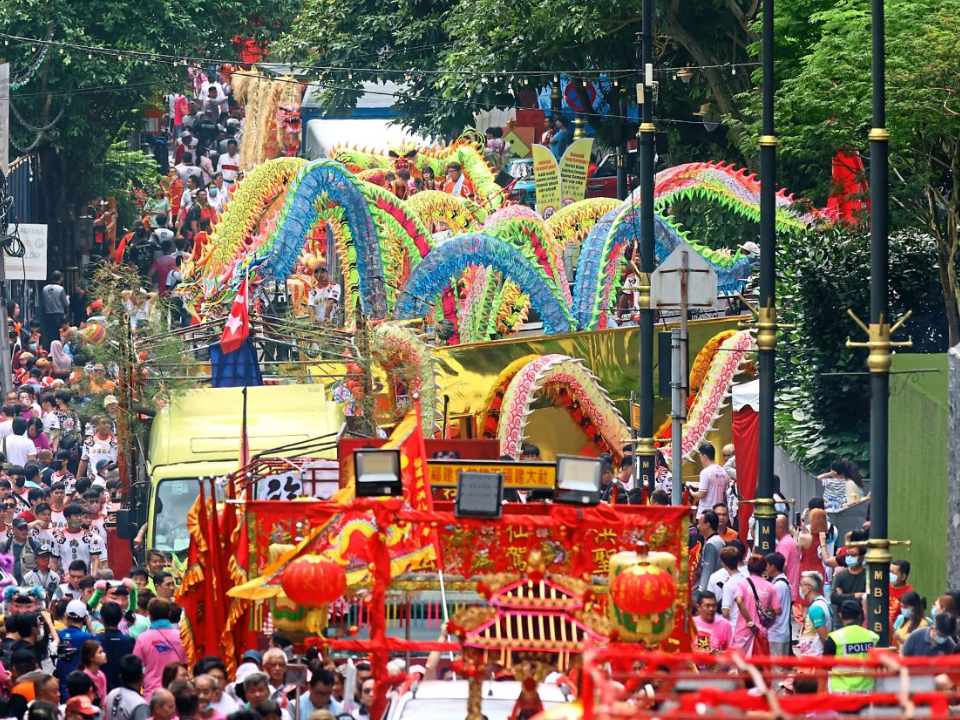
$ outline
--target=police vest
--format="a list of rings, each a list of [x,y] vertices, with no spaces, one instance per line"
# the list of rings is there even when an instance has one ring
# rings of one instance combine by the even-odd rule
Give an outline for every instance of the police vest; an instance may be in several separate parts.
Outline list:
[[[846,626],[830,633],[828,637],[832,639],[836,647],[836,658],[866,658],[870,649],[874,648],[879,640],[879,635],[856,624]],[[868,692],[874,689],[875,679],[864,675],[860,668],[839,667],[831,671],[829,681],[829,691],[834,692]]]

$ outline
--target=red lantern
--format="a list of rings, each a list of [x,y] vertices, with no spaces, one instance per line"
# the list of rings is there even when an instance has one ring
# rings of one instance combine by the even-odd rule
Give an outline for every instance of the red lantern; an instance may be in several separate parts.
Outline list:
[[[643,562],[625,570],[618,575],[611,586],[610,595],[614,603],[621,611],[636,614],[654,614],[664,612],[672,606],[676,598],[676,582],[672,574],[657,566]]]
[[[315,555],[307,555],[296,560],[285,568],[281,577],[281,586],[284,592],[291,601],[307,607],[318,607],[340,599],[346,588],[346,578],[344,570],[340,565]]]

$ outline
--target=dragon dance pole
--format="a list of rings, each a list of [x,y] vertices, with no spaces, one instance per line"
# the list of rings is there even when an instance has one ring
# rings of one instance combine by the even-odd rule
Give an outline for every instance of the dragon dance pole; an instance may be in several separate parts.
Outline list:
[[[775,368],[777,333],[777,314],[775,302],[775,259],[777,248],[775,220],[776,180],[776,138],[774,131],[774,0],[764,0],[762,24],[762,133],[760,139],[760,164],[761,186],[760,211],[760,273],[757,336],[760,390],[758,483],[755,509],[756,521],[755,547],[759,553],[766,554],[775,550],[775,511],[773,499],[774,449]]]
[[[654,311],[650,299],[650,278],[655,268],[654,241],[654,147],[652,55],[653,37],[652,0],[643,0],[642,7],[641,66],[638,88],[638,100],[641,104],[641,123],[639,127],[641,200],[640,217],[640,317],[639,410],[640,416],[637,452],[639,467],[638,485],[647,488],[648,496],[654,492],[654,393],[653,370],[654,338]]]

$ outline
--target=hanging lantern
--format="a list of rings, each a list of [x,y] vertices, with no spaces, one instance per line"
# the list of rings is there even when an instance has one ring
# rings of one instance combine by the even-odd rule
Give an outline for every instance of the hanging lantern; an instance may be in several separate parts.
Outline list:
[[[617,608],[626,613],[641,614],[655,614],[664,612],[672,607],[677,595],[676,581],[672,573],[651,563],[646,555],[646,547],[643,546],[638,558],[639,562],[618,574],[611,585],[610,596]]]
[[[346,589],[346,578],[344,570],[340,565],[315,555],[307,555],[296,560],[284,569],[281,579],[281,587],[290,600],[307,607],[316,607],[330,603],[340,598]]]

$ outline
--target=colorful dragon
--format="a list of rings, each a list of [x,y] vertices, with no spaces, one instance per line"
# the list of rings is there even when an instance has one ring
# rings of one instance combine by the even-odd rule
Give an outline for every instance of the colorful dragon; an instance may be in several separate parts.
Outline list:
[[[483,208],[492,209],[500,207],[504,200],[502,188],[495,182],[496,172],[484,158],[483,150],[478,144],[464,140],[458,140],[448,145],[420,147],[410,143],[383,151],[361,149],[345,146],[335,146],[331,152],[331,158],[343,163],[348,169],[355,173],[372,170],[409,169],[413,177],[420,177],[424,168],[430,167],[438,179],[443,177],[446,167],[453,162],[459,162],[466,178],[475,189],[478,201]],[[375,176],[371,175],[367,179],[376,180]]]

